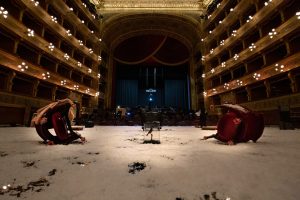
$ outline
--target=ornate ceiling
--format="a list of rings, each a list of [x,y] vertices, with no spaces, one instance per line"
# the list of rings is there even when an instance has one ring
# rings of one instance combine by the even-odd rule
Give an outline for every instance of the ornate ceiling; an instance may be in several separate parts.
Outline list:
[[[186,0],[182,1],[176,0],[89,0],[93,3],[100,9],[104,10],[105,9],[111,10],[114,9],[132,9],[136,10],[143,9],[160,9],[164,10],[168,9],[181,10],[201,10],[206,9],[206,7],[213,1],[211,0]]]

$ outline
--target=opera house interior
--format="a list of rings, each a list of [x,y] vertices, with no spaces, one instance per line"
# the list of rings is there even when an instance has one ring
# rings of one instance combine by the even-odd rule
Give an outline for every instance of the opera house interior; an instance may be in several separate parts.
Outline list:
[[[300,166],[300,11],[300,0],[90,0],[1,0],[0,8],[0,198],[9,199],[22,198],[33,199],[77,199],[184,200],[299,200]],[[223,133],[235,135],[225,140]],[[50,134],[55,130],[56,136]]]
[[[125,113],[136,113],[137,108],[153,108],[170,113],[181,113],[183,119],[200,109],[206,110],[208,124],[215,125],[218,118],[217,106],[226,103],[239,104],[263,114],[266,125],[279,125],[284,120],[289,121],[287,127],[295,127],[300,116],[300,105],[299,86],[300,82],[299,59],[300,40],[299,33],[299,6],[296,0],[271,0],[267,1],[257,0],[230,0],[176,1],[132,1],[72,0],[54,1],[13,0],[1,2],[0,32],[1,36],[0,53],[0,107],[1,113],[0,124],[21,125],[28,126],[33,114],[38,108],[58,99],[69,98],[76,102],[78,109],[78,119],[88,118],[92,115],[96,124],[115,124],[116,108],[125,108]],[[164,122],[168,124],[181,124],[180,119]],[[125,124],[136,123],[134,119],[129,120]]]

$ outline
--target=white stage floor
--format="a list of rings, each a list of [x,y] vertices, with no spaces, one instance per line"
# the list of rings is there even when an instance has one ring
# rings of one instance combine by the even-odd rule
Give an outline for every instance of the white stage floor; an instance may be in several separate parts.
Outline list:
[[[214,131],[191,127],[162,127],[160,134],[161,144],[142,144],[144,136],[140,126],[99,126],[92,128],[86,128],[80,132],[89,141],[83,145],[76,143],[68,145],[57,145],[49,146],[39,143],[40,139],[33,128],[18,127],[14,128],[0,128],[0,186],[5,187],[0,190],[0,199],[16,199],[19,195],[21,199],[40,200],[171,200],[207,200],[209,195],[211,200],[293,200],[300,199],[299,187],[300,183],[300,130],[290,130],[284,131],[277,128],[266,128],[262,137],[256,144],[252,142],[230,146],[224,145],[213,139],[205,141],[199,140],[205,135],[211,135]],[[147,166],[143,170],[129,173],[130,169],[129,165],[135,162],[143,163]],[[10,183],[10,190],[4,188]]]

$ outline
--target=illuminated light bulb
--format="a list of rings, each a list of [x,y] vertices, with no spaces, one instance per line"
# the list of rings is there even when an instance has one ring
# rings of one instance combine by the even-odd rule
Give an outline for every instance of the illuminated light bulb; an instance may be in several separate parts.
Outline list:
[[[221,46],[224,46],[225,41],[223,39],[220,43]]]
[[[66,85],[67,81],[66,83],[66,80],[62,80],[61,83],[61,85]]]
[[[78,41],[80,46],[83,46],[83,41],[79,40]]]
[[[226,63],[224,62],[221,63],[222,68],[226,67]]]
[[[219,21],[219,24],[222,24],[222,21]]]
[[[84,24],[85,21],[84,20],[80,20],[82,21],[80,22]]]
[[[101,77],[101,74],[99,72],[97,76],[100,80]]]
[[[270,2],[271,4],[272,0],[270,0],[265,2],[264,3],[265,6],[269,5]]]
[[[233,30],[231,34],[231,36],[235,37],[237,35],[237,31],[235,30]]]
[[[69,7],[69,11],[73,11],[73,8],[71,7]]]
[[[92,69],[88,69],[88,73],[92,73]]]
[[[28,67],[25,62],[22,62],[20,66],[19,64],[18,67],[20,70],[21,71],[23,72],[28,69]]]
[[[68,30],[66,32],[68,36],[72,36],[71,32],[72,31]]]
[[[203,94],[206,98],[207,95],[207,92],[204,91]]]
[[[99,42],[103,41],[101,40],[103,39],[99,38]]]
[[[211,70],[212,75],[215,71],[215,69],[213,67]]]
[[[205,78],[206,76],[204,72],[202,75],[202,78]]]
[[[79,85],[75,85],[72,87],[76,90],[79,90]]]
[[[49,43],[48,49],[49,47],[50,51],[53,51],[55,47],[52,43]]]
[[[51,77],[49,72],[45,72],[47,73],[42,73],[43,78],[44,80],[47,79]]]
[[[234,60],[237,60],[239,57],[239,55],[237,54],[234,55]]]
[[[243,81],[240,80],[236,80],[238,86],[242,86],[243,85]]]
[[[259,80],[261,76],[259,73],[254,73],[253,76],[254,79]]]
[[[34,30],[32,30],[28,28],[27,31],[27,35],[30,37],[34,37]]]
[[[211,49],[210,52],[210,54],[213,54],[214,50],[215,49]]]
[[[253,51],[256,47],[253,42],[252,44],[251,42],[251,45],[249,47],[250,51]]]
[[[230,11],[231,12],[235,9],[231,8]]]
[[[5,18],[9,17],[8,16],[8,11],[6,10],[2,7],[0,7],[0,17],[1,15]]]
[[[4,189],[2,190],[7,190],[8,187],[5,185],[1,187]]]
[[[217,8],[222,4],[220,3],[218,3],[217,6]]]
[[[92,16],[95,20],[96,19],[95,15],[92,14]]]
[[[91,55],[93,52],[93,51],[90,47],[89,52]]]
[[[86,8],[88,6],[84,3],[81,4]]]
[[[283,72],[284,70],[285,65],[284,67],[284,65],[280,65],[280,67],[278,63],[276,63],[275,66],[275,71],[278,71]]]
[[[253,19],[253,17],[252,16],[249,16],[247,22],[251,22],[249,21]]]
[[[78,67],[82,67],[81,61],[80,63],[78,60],[77,65]]]
[[[268,34],[271,40],[275,35],[277,35],[277,33],[275,29],[273,28]]]
[[[65,52],[64,57],[66,60],[69,60],[70,56],[66,53]]]
[[[102,57],[100,56],[98,56],[98,61],[102,60]]]
[[[57,23],[57,18],[53,16],[51,16],[51,20],[56,23]]]
[[[211,16],[212,15],[208,15],[208,20]]]
[[[230,85],[228,83],[224,83],[224,86],[223,87],[227,90],[228,90]]]
[[[300,19],[300,12],[296,12],[297,19]]]
[[[89,88],[85,90],[86,93],[90,93],[90,89]]]
[[[92,31],[91,29],[91,33],[94,33],[93,29]]]
[[[217,93],[217,91],[214,87],[213,92],[213,93]]]
[[[204,40],[202,37],[201,39],[202,43]]]
[[[98,97],[100,93],[98,91],[97,93],[96,91],[95,96]]]
[[[202,56],[201,59],[203,61],[205,61],[205,56]]]
[[[212,32],[210,29],[209,33],[211,34]]]

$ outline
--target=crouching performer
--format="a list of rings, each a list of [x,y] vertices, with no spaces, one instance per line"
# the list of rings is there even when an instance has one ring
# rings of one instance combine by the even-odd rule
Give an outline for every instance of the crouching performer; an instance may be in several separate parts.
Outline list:
[[[35,127],[38,134],[43,140],[46,144],[68,144],[71,142],[80,138],[82,143],[86,142],[86,139],[79,134],[74,131],[71,126],[71,121],[75,118],[75,114],[76,104],[69,99],[62,99],[64,100],[59,100],[39,109],[36,116],[31,120],[31,125]],[[52,135],[49,131],[50,128],[54,128],[56,136]]]
[[[264,128],[264,123],[263,116],[250,110],[238,105],[230,104],[224,104],[220,106],[225,112],[223,116],[219,120],[217,126],[217,133],[210,136],[204,136],[204,140],[211,138],[214,138],[218,140],[226,143],[232,145],[236,143],[247,142],[251,139],[254,143],[260,138],[263,132]]]

